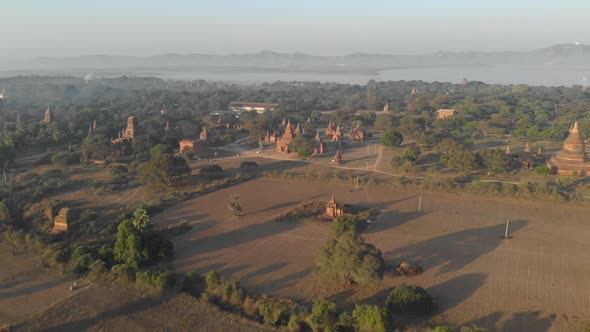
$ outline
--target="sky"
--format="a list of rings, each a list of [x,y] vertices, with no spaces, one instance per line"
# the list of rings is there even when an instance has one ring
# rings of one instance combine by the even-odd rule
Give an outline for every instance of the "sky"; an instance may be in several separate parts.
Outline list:
[[[0,0],[0,31],[1,35],[0,60],[19,60],[43,56],[62,57],[95,54],[130,55],[150,55],[168,53],[207,53],[211,54],[246,53],[268,50],[279,52],[300,52],[319,55],[338,55],[354,53],[415,54],[443,51],[483,51],[528,50],[563,43],[579,42],[590,45],[590,1],[586,0],[369,0],[161,0],[104,0],[96,1],[64,0]]]

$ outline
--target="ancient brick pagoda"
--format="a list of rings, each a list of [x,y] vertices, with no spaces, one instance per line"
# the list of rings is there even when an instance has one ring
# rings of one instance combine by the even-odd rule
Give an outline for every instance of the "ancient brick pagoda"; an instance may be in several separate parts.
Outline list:
[[[199,137],[201,141],[207,141],[208,135],[206,127],[203,127],[203,128],[200,133]]]
[[[128,117],[127,125],[126,129],[120,131],[117,138],[111,140],[113,144],[122,143],[128,141],[132,142],[133,143],[138,134],[138,125],[137,120],[138,119],[133,116],[129,116],[131,117]]]
[[[334,123],[330,120],[327,127],[325,131],[325,136],[328,137],[332,137],[334,133]]]
[[[342,132],[339,125],[338,125],[335,131],[333,132],[332,137],[332,141],[339,141],[342,136]]]
[[[384,113],[388,113],[392,110],[390,110],[390,106],[388,102],[386,102],[384,106],[383,111]]]
[[[179,142],[179,148],[180,154],[184,155],[186,153],[192,153],[194,157],[195,156],[200,152],[201,148],[202,147],[200,142],[195,140],[182,140],[180,141]]]
[[[338,165],[342,163],[342,157],[339,150],[337,150],[337,152],[333,159],[332,158],[332,163],[338,164]]]
[[[68,231],[68,207],[63,207],[65,208],[61,208],[57,216],[55,217],[54,222],[54,226],[52,230],[52,233],[57,233],[61,232]]]
[[[360,122],[359,120],[356,127],[351,129],[349,136],[353,141],[359,142],[363,142],[365,139],[365,132],[360,126]]]
[[[584,141],[579,132],[578,122],[575,122],[571,129],[569,134],[565,141],[564,141],[562,150],[548,160],[546,164],[549,169],[555,174],[570,175],[579,175],[586,176],[590,174],[590,163],[586,155]]]
[[[326,145],[322,139],[318,131],[316,135],[312,144],[312,154],[315,155],[319,155],[323,154],[328,151],[327,150]]]
[[[281,138],[276,141],[276,151],[282,153],[288,153],[290,152],[289,148],[289,144],[290,144],[294,137],[294,134],[289,120],[286,125],[284,134],[283,134]]]
[[[49,105],[48,105],[46,110],[44,114],[44,116],[43,123],[47,125],[51,124],[53,122],[54,118],[53,113],[51,110]]]
[[[330,218],[335,218],[344,214],[344,210],[343,207],[339,207],[339,206],[335,200],[333,193],[331,198],[326,205],[325,211],[324,215]]]

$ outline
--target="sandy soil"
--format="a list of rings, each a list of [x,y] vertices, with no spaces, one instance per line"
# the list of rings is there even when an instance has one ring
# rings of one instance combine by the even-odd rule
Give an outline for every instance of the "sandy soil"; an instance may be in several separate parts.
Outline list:
[[[422,212],[417,212],[419,192],[397,191],[381,188],[352,190],[351,186],[275,179],[258,179],[176,205],[153,218],[154,222],[165,224],[186,220],[194,226],[190,232],[175,238],[176,258],[173,263],[179,271],[197,270],[203,272],[214,269],[227,276],[236,278],[251,291],[308,301],[321,295],[331,295],[345,309],[356,301],[383,302],[391,286],[404,282],[412,283],[426,288],[438,300],[440,311],[432,320],[456,326],[473,323],[502,331],[571,331],[577,329],[582,321],[590,319],[590,257],[586,255],[590,247],[587,208],[544,202],[515,201],[464,195],[436,193],[423,193]],[[313,272],[313,259],[318,249],[329,236],[327,224],[275,223],[271,219],[306,201],[328,199],[333,192],[339,202],[375,207],[383,212],[363,236],[382,251],[390,267],[402,259],[417,261],[426,272],[415,278],[396,277],[386,278],[378,287],[349,290],[325,290],[317,285]],[[246,215],[239,219],[232,218],[227,208],[228,196],[234,193],[238,194]],[[512,240],[502,240],[506,218],[511,219]]]
[[[13,256],[10,248],[0,244],[0,289],[0,325],[7,325],[24,319],[30,315],[47,307],[58,303],[69,296],[74,294],[69,292],[69,287],[72,282],[66,278],[58,275],[53,274],[39,267],[38,258],[18,251],[16,256]]]

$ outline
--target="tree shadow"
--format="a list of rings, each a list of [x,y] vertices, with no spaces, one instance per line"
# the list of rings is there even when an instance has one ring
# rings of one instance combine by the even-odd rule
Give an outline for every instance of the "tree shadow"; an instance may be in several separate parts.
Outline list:
[[[532,331],[539,332],[548,331],[552,326],[557,317],[555,313],[548,314],[537,311],[522,311],[514,313],[507,313],[500,311],[498,311],[481,318],[476,319],[463,325],[468,327],[475,326],[486,328],[490,332],[500,331],[505,332],[511,332]]]
[[[10,291],[6,291],[0,292],[0,300],[8,299],[19,296],[28,295],[48,289],[58,285],[62,283],[62,281],[50,281],[47,282],[20,289]]]
[[[437,311],[441,312],[449,310],[460,304],[467,299],[478,289],[485,283],[486,275],[479,273],[472,273],[459,276],[427,289],[428,293],[432,295],[437,303]]]
[[[39,331],[48,332],[75,331],[79,331],[87,329],[99,323],[116,317],[122,315],[126,316],[137,313],[158,305],[162,302],[154,299],[145,298],[143,299],[137,300],[100,313],[93,317],[74,321],[66,322],[58,326],[48,327],[40,329]]]
[[[238,272],[242,270],[246,269],[251,265],[247,264],[240,264],[242,265],[238,265],[221,269],[216,271],[223,275],[230,278],[233,278],[233,275]]]
[[[386,211],[379,215],[376,221],[372,222],[364,233],[370,234],[371,233],[376,233],[392,228],[399,226],[420,216],[427,213],[415,211],[409,212],[390,211]]]
[[[246,274],[239,279],[243,280],[246,280],[254,278],[277,271],[288,265],[288,263],[286,262],[281,262],[279,263],[271,264],[253,271]]]
[[[265,289],[269,292],[273,293],[271,292],[277,291],[290,286],[294,284],[298,280],[306,276],[313,271],[313,268],[308,268],[297,272],[293,273],[275,280],[269,281],[270,285]]]
[[[440,275],[444,273],[457,270],[472,262],[481,256],[492,251],[499,246],[502,241],[509,241],[503,239],[505,223],[495,225],[486,227],[473,228],[428,239],[418,243],[410,245],[387,252],[384,256],[389,266],[395,261],[401,259],[416,262],[425,270],[440,267],[436,275]],[[511,222],[511,234],[513,234],[528,224],[524,219]],[[515,238],[510,241],[519,241]]]

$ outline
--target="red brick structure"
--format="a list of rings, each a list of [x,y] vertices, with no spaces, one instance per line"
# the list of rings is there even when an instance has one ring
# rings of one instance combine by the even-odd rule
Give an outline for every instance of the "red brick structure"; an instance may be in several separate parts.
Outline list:
[[[452,109],[440,109],[436,111],[436,118],[439,119],[445,119],[449,117],[454,116],[457,112],[456,110]]]
[[[53,234],[61,232],[68,231],[68,218],[67,220],[68,212],[68,207],[63,207],[65,208],[61,208],[58,214],[55,218],[54,221],[54,225],[52,231]]]
[[[335,200],[333,193],[331,198],[326,205],[325,211],[324,215],[330,218],[335,218],[344,214],[344,212],[343,208],[339,206]]]
[[[207,141],[208,135],[206,127],[203,127],[203,128],[200,133],[199,138],[202,141]]]
[[[180,141],[179,142],[179,146],[180,154],[191,153],[195,156],[200,152],[200,150],[201,146],[199,142],[194,140],[182,140]]]
[[[276,145],[276,151],[282,153],[290,153],[289,146],[294,137],[293,131],[291,127],[290,121],[288,121],[285,128],[285,131],[281,138],[277,140]]]
[[[332,141],[339,141],[342,136],[342,132],[339,125],[338,125],[335,131],[333,132],[332,137]]]
[[[53,122],[54,118],[53,113],[50,108],[49,104],[44,114],[44,118],[43,123],[47,125],[51,124]]]
[[[577,175],[586,176],[590,174],[590,163],[586,155],[584,141],[579,132],[578,122],[575,122],[572,127],[568,136],[564,142],[562,150],[548,160],[546,164],[552,173],[563,175]]]
[[[342,157],[338,149],[337,152],[333,159],[332,158],[332,163],[338,164],[338,165],[342,163]]]
[[[356,127],[351,129],[349,136],[353,141],[359,142],[363,142],[365,138],[365,132],[360,126],[360,122],[357,122],[357,126]]]
[[[312,155],[319,155],[323,154],[327,152],[326,145],[323,141],[318,131],[315,138],[314,139],[312,147]]]
[[[386,102],[383,109],[383,112],[388,113],[391,111],[390,108],[390,106],[388,102]]]
[[[334,129],[333,127],[334,125],[332,121],[330,120],[326,129],[325,134],[326,137],[332,137],[334,133]]]

